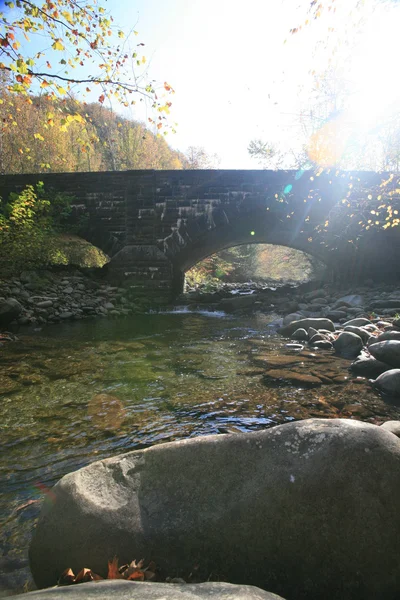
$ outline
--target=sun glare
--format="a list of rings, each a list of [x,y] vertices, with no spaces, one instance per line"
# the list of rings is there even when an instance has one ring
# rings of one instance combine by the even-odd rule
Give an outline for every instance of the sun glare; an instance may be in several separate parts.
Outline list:
[[[354,91],[349,100],[348,113],[348,119],[361,131],[370,131],[389,119],[398,111],[400,96],[400,81],[397,74],[398,48],[398,28],[400,21],[400,8],[393,7],[388,9],[387,4],[371,19],[361,35],[351,62],[349,75]]]

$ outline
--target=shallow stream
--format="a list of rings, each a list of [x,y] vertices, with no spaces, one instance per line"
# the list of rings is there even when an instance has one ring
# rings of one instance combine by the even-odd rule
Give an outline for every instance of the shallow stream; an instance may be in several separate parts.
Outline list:
[[[389,419],[400,419],[400,407],[381,398],[366,381],[348,377],[349,362],[320,351],[315,358],[304,351],[304,372],[308,373],[320,359],[319,369],[337,373],[334,383],[311,389],[264,380],[257,356],[266,355],[273,357],[292,356],[295,352],[285,347],[285,341],[267,329],[273,316],[232,317],[217,313],[179,311],[174,313],[139,315],[120,321],[98,320],[48,326],[42,330],[20,334],[18,342],[5,344],[0,348],[1,438],[2,451],[0,461],[1,513],[0,559],[26,558],[29,541],[40,507],[40,501],[54,483],[65,474],[98,459],[157,443],[201,435],[262,429],[293,420],[316,416],[354,418],[380,423]]]

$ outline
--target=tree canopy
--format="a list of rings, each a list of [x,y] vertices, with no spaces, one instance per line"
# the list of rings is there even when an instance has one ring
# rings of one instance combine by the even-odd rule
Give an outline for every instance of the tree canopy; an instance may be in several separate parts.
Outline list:
[[[145,65],[146,59],[141,50],[145,43],[137,42],[133,50],[129,48],[124,32],[114,26],[112,17],[97,0],[46,0],[42,3],[32,0],[7,0],[5,4],[5,10],[0,13],[0,69],[8,74],[10,81],[9,90],[20,93],[28,92],[36,84],[50,95],[64,95],[76,84],[85,84],[87,93],[99,86],[98,102],[103,103],[106,98],[112,98],[125,105],[135,104],[138,95],[149,98],[159,113],[157,126],[161,129],[163,119],[169,108],[170,103],[165,101],[164,96],[157,93],[152,83],[143,84],[143,78],[135,71]],[[37,41],[39,33],[44,42],[44,48],[37,50],[34,43],[29,53],[30,42],[33,38]],[[166,81],[163,87],[168,95],[174,91]],[[49,42],[55,61],[49,62]],[[132,35],[137,36],[138,32],[133,30]]]

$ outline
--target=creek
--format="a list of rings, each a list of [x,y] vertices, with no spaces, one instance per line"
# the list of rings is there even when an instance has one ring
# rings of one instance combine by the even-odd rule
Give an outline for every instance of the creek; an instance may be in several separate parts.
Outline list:
[[[229,316],[219,312],[194,312],[185,309],[174,312],[132,316],[123,320],[90,320],[47,326],[41,330],[23,332],[17,342],[5,344],[1,349],[1,361],[2,451],[0,461],[1,490],[0,511],[2,518],[0,541],[0,557],[26,558],[31,533],[38,515],[42,498],[49,494],[48,489],[62,476],[95,460],[162,442],[202,435],[255,430],[309,417],[336,417],[355,418],[376,422],[400,418],[400,407],[387,402],[364,381],[343,378],[342,383],[309,389],[286,384],[266,383],[253,360],[261,351],[277,357],[290,354],[283,339],[275,335],[268,325],[277,315]],[[330,368],[334,365],[344,373],[349,362],[324,352]]]

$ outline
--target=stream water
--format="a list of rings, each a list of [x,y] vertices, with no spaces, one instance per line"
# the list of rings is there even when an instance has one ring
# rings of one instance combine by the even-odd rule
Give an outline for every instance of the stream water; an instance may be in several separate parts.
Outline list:
[[[266,428],[292,420],[317,416],[357,418],[374,422],[400,418],[400,407],[381,398],[365,381],[347,379],[348,362],[324,353],[320,369],[336,369],[340,376],[334,384],[311,389],[265,382],[255,359],[261,353],[276,357],[292,355],[282,338],[268,332],[268,324],[275,316],[230,317],[220,313],[193,313],[183,310],[165,314],[137,315],[125,320],[96,320],[49,326],[42,330],[23,333],[16,342],[3,345],[0,350],[1,435],[0,482],[1,489],[0,512],[2,520],[0,538],[0,559],[26,558],[29,541],[46,490],[65,474],[98,459],[157,443],[201,435]],[[305,373],[311,368],[305,363]]]

